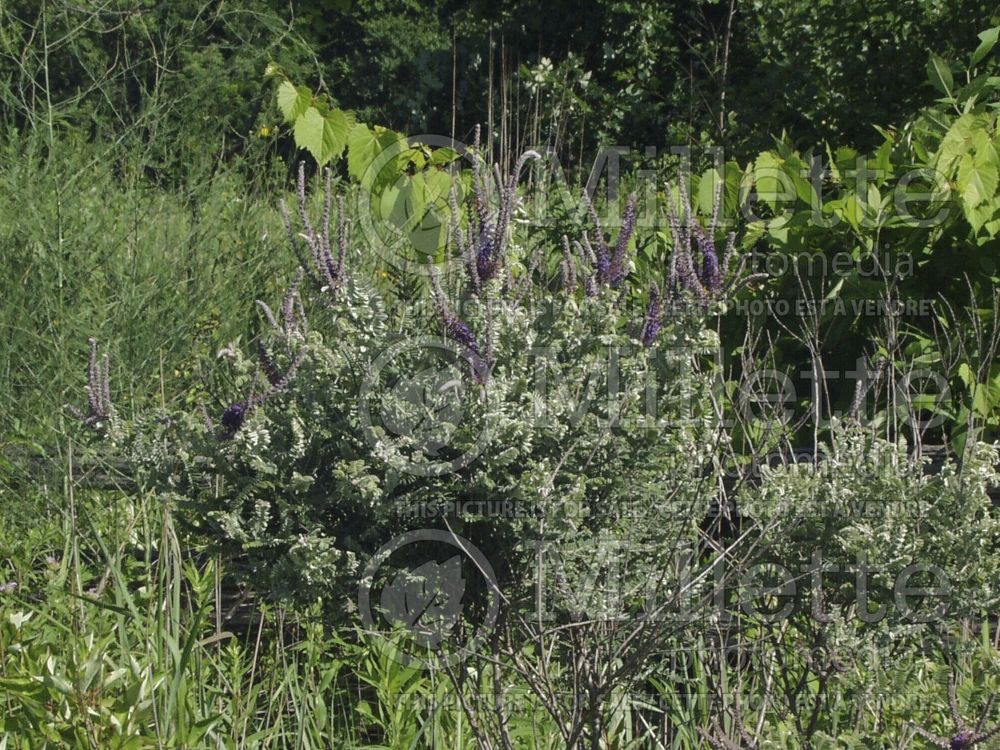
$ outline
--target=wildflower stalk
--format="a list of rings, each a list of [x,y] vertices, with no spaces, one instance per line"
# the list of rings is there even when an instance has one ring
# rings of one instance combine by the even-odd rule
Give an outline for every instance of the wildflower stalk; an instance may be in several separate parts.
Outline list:
[[[493,167],[493,176],[498,192],[498,205],[495,212],[492,208],[479,154],[480,144],[480,133],[477,125],[474,143],[474,155],[472,175],[472,210],[475,220],[470,220],[470,238],[464,243],[460,241],[459,217],[457,197],[451,199],[453,229],[451,233],[455,238],[469,278],[469,282],[474,294],[479,295],[487,283],[498,276],[502,270],[510,271],[505,262],[511,220],[520,202],[517,192],[517,187],[521,172],[530,160],[542,158],[536,151],[526,151],[519,158],[510,174],[504,179],[497,164]]]
[[[88,338],[89,350],[87,373],[87,384],[85,388],[88,410],[86,414],[70,403],[64,407],[85,426],[98,432],[105,432],[116,416],[110,394],[110,359],[107,353],[99,357],[99,346],[96,339]]]
[[[341,196],[337,196],[338,212],[338,251],[335,258],[331,245],[330,227],[333,195],[332,174],[329,168],[325,170],[323,205],[320,232],[315,230],[309,217],[304,161],[299,163],[297,186],[298,213],[303,232],[297,236],[303,238],[311,255],[307,259],[293,228],[289,211],[283,201],[281,205],[282,215],[292,248],[309,278],[317,287],[326,292],[334,299],[343,283],[348,239],[344,201]]]

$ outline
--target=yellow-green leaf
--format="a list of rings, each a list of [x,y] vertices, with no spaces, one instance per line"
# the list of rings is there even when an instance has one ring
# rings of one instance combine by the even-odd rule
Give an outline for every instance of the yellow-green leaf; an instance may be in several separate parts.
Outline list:
[[[286,123],[292,123],[305,113],[312,103],[312,92],[304,86],[295,87],[290,81],[283,81],[278,88],[277,98],[278,106]]]

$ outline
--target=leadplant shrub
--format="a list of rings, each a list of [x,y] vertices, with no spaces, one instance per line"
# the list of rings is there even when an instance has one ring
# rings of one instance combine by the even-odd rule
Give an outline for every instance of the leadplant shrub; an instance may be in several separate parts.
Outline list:
[[[744,280],[731,235],[720,258],[714,218],[700,228],[683,190],[668,216],[673,256],[647,291],[629,289],[636,203],[629,198],[620,230],[609,238],[592,211],[579,240],[550,248],[532,243],[517,185],[522,158],[511,175],[490,180],[477,168],[463,202],[453,191],[449,254],[399,287],[384,283],[378,254],[349,232],[356,224],[343,201],[334,202],[329,178],[318,214],[310,211],[304,175],[300,176],[297,217],[286,210],[290,239],[302,264],[280,304],[259,302],[264,331],[250,352],[235,344],[224,347],[213,365],[218,402],[190,412],[162,412],[105,430],[102,415],[115,413],[102,378],[108,366],[91,367],[90,393],[99,395],[82,419],[126,455],[142,484],[176,507],[194,530],[230,556],[259,592],[298,602],[323,601],[330,622],[358,621],[371,630],[376,613],[409,635],[404,657],[444,669],[459,695],[489,693],[515,675],[551,717],[566,747],[600,737],[613,700],[639,686],[697,638],[778,640],[802,651],[800,686],[839,679],[836,659],[814,657],[812,649],[862,645],[868,623],[852,593],[854,566],[869,565],[870,602],[892,600],[901,567],[924,566],[904,586],[929,586],[928,572],[947,577],[949,603],[960,614],[996,605],[998,521],[984,488],[997,480],[990,449],[972,450],[965,463],[929,476],[902,446],[871,437],[859,427],[838,427],[825,461],[765,471],[763,483],[745,486],[737,501],[744,517],[726,538],[704,516],[729,504],[722,472],[733,452],[714,370],[719,342],[709,322]],[[789,613],[778,617],[747,604],[788,596],[769,573],[782,568],[812,582],[816,564],[841,568],[820,593],[800,590]],[[513,708],[500,695],[485,709],[461,706],[481,747],[503,745]],[[890,642],[922,625],[898,606],[870,627]],[[412,538],[420,540],[388,564],[385,552]],[[795,727],[801,739],[823,728],[813,722]],[[914,594],[921,613],[937,593]],[[808,605],[818,597],[825,607],[822,618]]]
[[[312,288],[293,288],[277,313],[261,304],[268,330],[251,356],[232,346],[222,350],[217,367],[227,370],[231,388],[222,414],[160,416],[134,429],[127,450],[157,488],[170,493],[210,537],[253,563],[257,581],[273,592],[307,598],[350,590],[358,558],[395,533],[424,525],[437,525],[470,501],[502,501],[498,511],[472,521],[475,536],[503,561],[527,537],[599,533],[624,522],[622,503],[667,515],[668,499],[683,487],[696,488],[709,453],[711,421],[701,403],[707,378],[697,373],[699,359],[715,345],[712,334],[701,327],[699,310],[680,307],[663,321],[658,301],[631,303],[607,285],[588,295],[583,286],[550,293],[545,284],[507,270],[505,254],[480,262],[474,281],[462,269],[427,280],[424,298],[405,305],[393,304],[366,278],[366,259],[351,251],[343,277],[334,283],[322,243],[325,232],[305,229],[312,245]],[[598,275],[573,258],[581,278]]]
[[[374,253],[347,239],[348,218],[343,201],[334,210],[329,179],[319,215],[311,215],[304,176],[300,173],[297,217],[287,217],[290,239],[303,265],[280,306],[258,303],[265,329],[252,354],[227,345],[215,365],[222,406],[204,404],[194,413],[158,413],[115,431],[113,437],[147,484],[184,509],[189,522],[225,550],[242,558],[257,585],[280,597],[335,600],[356,590],[358,563],[394,535],[413,528],[451,528],[481,546],[502,577],[525,582],[540,541],[595,538],[608,535],[637,544],[697,535],[698,515],[716,491],[705,471],[720,435],[707,399],[714,334],[703,325],[708,299],[690,290],[704,272],[717,287],[720,263],[703,231],[694,245],[690,226],[677,245],[699,256],[682,258],[682,274],[668,268],[645,299],[627,289],[630,240],[635,227],[636,201],[631,197],[619,235],[607,238],[596,217],[573,250],[566,240],[559,283],[545,275],[545,257],[529,257],[513,216],[523,214],[516,181],[529,153],[509,176],[493,181],[478,167],[473,175],[467,211],[453,194],[452,263],[430,268],[418,285],[422,296],[405,302],[374,282]],[[645,581],[659,557],[651,554],[647,568],[630,572]]]

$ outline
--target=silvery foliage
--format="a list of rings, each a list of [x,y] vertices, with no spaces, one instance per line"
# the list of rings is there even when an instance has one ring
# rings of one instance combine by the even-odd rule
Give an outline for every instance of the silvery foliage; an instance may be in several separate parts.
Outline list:
[[[448,299],[443,303],[429,283],[418,299],[400,303],[371,281],[377,269],[350,250],[334,298],[324,288],[299,289],[300,271],[278,313],[261,303],[266,330],[254,356],[227,346],[213,366],[227,384],[217,403],[246,405],[234,421],[233,406],[206,405],[193,413],[158,415],[133,426],[125,449],[145,482],[184,509],[189,519],[223,549],[241,558],[254,582],[277,595],[303,599],[336,598],[356,592],[359,563],[394,534],[421,527],[461,529],[496,565],[511,602],[544,585],[549,612],[603,615],[621,608],[622,590],[608,601],[582,601],[578,592],[607,572],[595,569],[590,543],[616,549],[614,564],[629,599],[664,570],[663,563],[678,547],[698,543],[698,522],[718,487],[706,471],[721,438],[707,398],[715,335],[702,324],[702,310],[677,306],[652,340],[642,336],[647,301],[629,302],[619,289],[589,297],[582,288],[551,290],[519,242],[513,236],[503,257],[503,272],[473,288],[458,274],[434,281]],[[543,582],[534,577],[539,549],[548,557],[552,543],[560,545]],[[494,501],[487,512],[469,511],[469,502]],[[423,371],[437,366],[429,387]],[[482,349],[466,345],[473,335]]]
[[[818,461],[765,468],[760,485],[745,492],[739,506],[762,527],[779,520],[774,532],[758,538],[762,556],[783,566],[808,587],[809,567],[820,565],[831,569],[823,574],[823,616],[855,627],[860,625],[857,591],[858,569],[866,566],[870,619],[898,635],[924,632],[927,624],[993,611],[1000,600],[1000,516],[986,489],[999,483],[997,446],[977,445],[960,465],[952,459],[933,469],[928,460],[915,458],[904,441],[894,442],[875,436],[853,423],[835,425],[833,440]],[[938,588],[936,596],[895,598],[907,588]],[[880,605],[886,606],[883,616],[875,617]]]

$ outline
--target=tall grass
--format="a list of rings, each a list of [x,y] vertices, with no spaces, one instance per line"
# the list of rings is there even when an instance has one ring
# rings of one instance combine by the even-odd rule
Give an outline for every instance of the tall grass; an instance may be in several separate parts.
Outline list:
[[[169,748],[242,750],[262,748],[471,748],[476,744],[452,683],[441,674],[407,667],[394,659],[394,642],[328,630],[314,611],[294,612],[260,601],[249,624],[235,627],[223,619],[222,584],[227,575],[217,561],[180,533],[171,505],[147,494],[84,491],[76,467],[77,446],[65,446],[64,485],[32,496],[39,508],[61,509],[29,519],[0,514],[0,582],[19,585],[0,594],[0,746],[3,750]],[[903,663],[859,659],[823,700],[823,728],[816,747],[920,747],[905,722],[915,719],[934,727],[948,726],[946,687],[951,668],[976,679],[963,681],[960,697],[969,714],[978,711],[988,693],[1000,686],[994,670],[998,654],[988,626],[955,632],[961,656],[955,665],[939,664],[932,658]],[[795,677],[801,664],[786,659],[798,652],[760,651],[748,667],[737,665],[717,646],[699,640],[676,652],[680,662],[658,670],[648,695],[616,695],[607,722],[607,748],[705,748],[697,727],[705,727],[710,701],[721,699],[730,707],[749,701],[774,681]],[[510,727],[518,748],[560,748],[560,733],[525,686],[513,681],[503,686],[513,712]],[[799,740],[780,690],[774,690],[768,712],[770,746],[793,748]],[[742,716],[749,727],[757,724],[756,708]],[[783,665],[777,672],[765,666],[776,659]],[[866,744],[873,737],[883,737],[881,745]]]
[[[113,346],[115,390],[120,406],[140,408],[146,393],[169,399],[198,384],[198,377],[190,369],[193,354],[209,353],[223,341],[251,333],[253,300],[278,288],[293,267],[273,200],[263,200],[235,169],[207,169],[181,189],[159,189],[144,176],[142,159],[126,160],[97,146],[62,142],[56,155],[39,138],[28,136],[5,143],[0,165],[0,343],[0,434],[31,434],[55,421],[62,404],[77,398],[81,384],[80,366],[88,335],[97,337]]]
[[[366,662],[380,663],[376,651],[353,647],[325,632],[315,619],[298,620],[292,613],[261,603],[249,627],[233,630],[222,620],[221,584],[224,574],[214,559],[180,539],[171,506],[152,497],[80,492],[70,459],[60,503],[64,511],[21,521],[6,515],[0,522],[0,580],[18,587],[0,596],[0,747],[145,748],[355,747],[357,739],[345,657],[355,658],[361,676]],[[420,675],[414,674],[390,683],[396,691]],[[43,508],[54,499],[36,495],[33,499]],[[382,692],[378,676],[371,678],[375,696]]]

